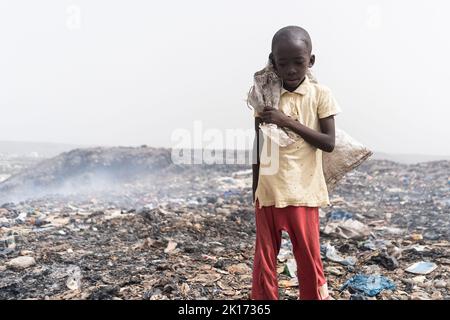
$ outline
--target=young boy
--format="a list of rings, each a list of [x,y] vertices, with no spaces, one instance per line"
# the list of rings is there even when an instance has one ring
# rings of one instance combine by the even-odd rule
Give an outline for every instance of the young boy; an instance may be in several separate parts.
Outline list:
[[[269,57],[283,83],[278,109],[266,107],[262,113],[255,115],[256,144],[258,149],[257,156],[257,163],[253,165],[253,199],[255,204],[256,226],[256,239],[251,298],[255,300],[266,299],[278,299],[277,264],[277,256],[280,249],[282,230],[289,234],[293,247],[293,253],[296,260],[301,300],[322,300],[331,299],[328,292],[320,254],[319,231],[319,206],[330,205],[322,165],[322,152],[332,152],[335,144],[335,129],[334,116],[341,111],[329,89],[319,84],[311,82],[306,75],[308,68],[312,67],[315,61],[315,56],[311,54],[312,46],[309,34],[303,29],[297,26],[289,26],[279,30],[272,39],[272,51]],[[279,148],[277,154],[277,172],[264,174],[260,167],[266,153],[260,150],[267,150],[271,138],[264,139],[258,130],[260,122],[271,123],[291,130],[302,138],[289,146]]]

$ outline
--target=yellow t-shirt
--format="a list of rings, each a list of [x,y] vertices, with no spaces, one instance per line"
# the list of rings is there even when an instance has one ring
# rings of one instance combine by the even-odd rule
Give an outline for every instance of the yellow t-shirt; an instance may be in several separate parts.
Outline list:
[[[322,151],[308,143],[302,138],[286,147],[280,147],[271,141],[269,137],[265,136],[260,162],[260,169],[257,189],[255,195],[255,203],[258,198],[260,207],[274,205],[278,208],[289,206],[301,206],[318,207],[330,204],[322,166]],[[279,108],[283,113],[296,119],[305,126],[320,132],[319,119],[338,114],[341,110],[338,104],[328,88],[320,84],[313,83],[306,76],[304,80],[294,92],[290,92],[282,88]]]

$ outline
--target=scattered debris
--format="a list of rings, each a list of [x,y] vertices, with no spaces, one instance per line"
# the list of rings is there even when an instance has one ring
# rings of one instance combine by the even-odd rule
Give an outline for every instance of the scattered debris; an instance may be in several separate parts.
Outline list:
[[[397,269],[399,267],[399,263],[395,257],[391,256],[384,252],[382,252],[378,254],[371,257],[371,261],[377,263],[381,265],[388,270],[392,271],[393,270]]]
[[[67,287],[71,290],[80,290],[81,288],[81,269],[77,266],[70,266],[67,271],[69,276],[66,282]]]
[[[36,264],[36,262],[34,258],[33,257],[25,256],[22,256],[15,258],[6,263],[7,266],[13,269],[25,269],[30,267]]]
[[[348,288],[357,292],[362,293],[370,297],[376,296],[383,290],[394,290],[396,287],[394,283],[389,279],[383,276],[377,275],[367,275],[357,274],[345,282],[343,286],[339,289],[342,291]]]
[[[251,273],[251,268],[244,263],[240,263],[238,264],[229,266],[227,269],[229,273],[234,274],[247,274]]]
[[[370,231],[368,227],[364,224],[356,220],[350,219],[345,220],[331,221],[327,223],[323,232],[328,235],[332,235],[341,237],[345,239],[360,239],[365,237],[369,235]]]
[[[170,152],[163,149],[142,148],[127,155],[126,148],[103,152],[96,148],[67,153],[55,159],[44,160],[37,168],[23,171],[0,183],[0,199],[25,189],[27,198],[0,200],[0,299],[248,299],[251,288],[255,235],[254,209],[252,205],[251,174],[247,165],[175,165],[170,163]],[[368,160],[355,170],[346,175],[330,196],[332,207],[321,208],[321,250],[325,274],[331,294],[336,299],[450,299],[450,197],[449,182],[450,162],[444,161],[407,165],[381,160]],[[298,286],[295,261],[289,237],[283,234],[277,265],[281,299],[298,299]],[[366,285],[365,290],[374,290],[385,284],[384,278],[353,278],[358,275],[388,278],[396,287],[386,286],[372,297],[361,290],[352,289],[358,282]],[[94,183],[84,190],[75,188],[77,182],[93,182],[98,175],[108,177],[106,189],[94,189],[102,184]],[[14,267],[12,261],[19,258],[22,264],[26,268]],[[38,188],[24,188],[27,183]],[[35,195],[27,192],[33,190],[40,190]],[[70,179],[64,181],[65,171]],[[61,185],[67,186],[59,193]],[[345,289],[338,291],[346,283]]]
[[[329,221],[333,221],[334,220],[338,221],[341,220],[347,220],[352,218],[353,216],[354,215],[350,212],[345,211],[341,210],[335,210],[337,211],[332,211],[329,216]]]
[[[428,274],[435,270],[437,267],[436,263],[421,261],[421,262],[417,262],[405,269],[405,271],[416,274]]]
[[[283,270],[285,274],[292,278],[297,277],[297,265],[295,259],[290,259],[286,262],[285,266],[284,270]]]
[[[170,253],[177,247],[177,243],[173,241],[170,240],[167,246],[164,250],[165,253]]]
[[[325,256],[326,258],[332,261],[339,263],[343,265],[352,266],[356,264],[357,260],[355,257],[350,257],[344,258],[340,256],[335,247],[334,247],[328,243],[324,246]]]

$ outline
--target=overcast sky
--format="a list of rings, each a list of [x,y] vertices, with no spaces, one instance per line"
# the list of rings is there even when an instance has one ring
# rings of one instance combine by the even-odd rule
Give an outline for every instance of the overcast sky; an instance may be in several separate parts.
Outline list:
[[[246,107],[244,99],[251,84],[253,73],[265,65],[270,49],[271,38],[278,29],[287,25],[300,25],[307,29],[312,37],[316,63],[313,70],[319,81],[332,89],[344,112],[336,117],[337,125],[374,150],[392,153],[410,153],[450,155],[449,95],[450,73],[449,13],[450,6],[447,1],[316,0],[312,1],[224,1],[52,0],[1,0],[0,5],[0,140],[52,142],[85,144],[171,146],[171,133],[178,128],[192,130],[194,120],[201,120],[204,128],[230,129],[237,128],[248,129],[253,127],[252,113]]]

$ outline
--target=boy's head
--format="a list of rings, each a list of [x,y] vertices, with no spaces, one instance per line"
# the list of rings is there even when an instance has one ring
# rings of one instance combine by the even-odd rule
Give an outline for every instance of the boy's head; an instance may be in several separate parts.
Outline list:
[[[269,57],[271,60],[278,75],[283,81],[283,85],[286,90],[293,91],[298,87],[306,75],[307,69],[313,66],[315,60],[315,56],[311,55],[312,47],[311,39],[307,31],[300,27],[296,26],[288,26],[277,31],[272,40],[272,51]]]

